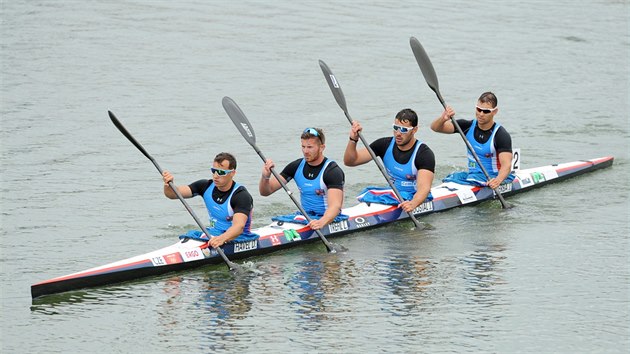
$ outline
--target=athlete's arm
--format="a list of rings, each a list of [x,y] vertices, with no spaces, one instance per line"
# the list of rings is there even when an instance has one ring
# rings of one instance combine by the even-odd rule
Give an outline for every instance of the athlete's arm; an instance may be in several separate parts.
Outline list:
[[[328,189],[327,195],[328,201],[328,207],[324,214],[321,218],[317,220],[313,220],[309,223],[309,227],[315,230],[320,229],[334,220],[335,218],[341,211],[343,199],[343,190],[336,188]]]

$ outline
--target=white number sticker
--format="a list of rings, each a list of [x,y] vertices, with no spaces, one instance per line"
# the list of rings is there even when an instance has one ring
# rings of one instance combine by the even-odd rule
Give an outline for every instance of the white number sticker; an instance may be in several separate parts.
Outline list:
[[[513,150],[512,169],[514,171],[516,171],[520,169],[521,160],[520,156],[521,156],[520,152],[520,148],[514,148]]]

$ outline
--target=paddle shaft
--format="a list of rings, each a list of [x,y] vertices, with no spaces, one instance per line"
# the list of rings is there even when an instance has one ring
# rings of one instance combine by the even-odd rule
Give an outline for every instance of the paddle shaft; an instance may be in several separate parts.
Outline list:
[[[446,104],[439,90],[439,84],[435,70],[426,52],[420,43],[415,37],[410,37],[410,44],[415,58],[428,85],[435,93],[442,106],[446,109]],[[472,146],[454,117],[449,117],[453,125],[466,145],[467,149],[471,154],[487,179],[490,180],[491,178]],[[510,206],[503,197],[500,191],[497,188],[493,190],[500,201],[503,208],[509,208]]]
[[[162,176],[163,171],[159,164],[127,130],[111,111],[108,111],[111,120],[121,133],[144,155],[150,160]],[[200,228],[208,238],[212,237],[207,231],[200,220],[185,200],[172,181],[169,181],[168,185],[173,191]],[[230,270],[235,270],[239,268],[239,266],[229,260],[221,248],[217,247],[216,249],[219,254],[227,265]]]
[[[344,95],[336,78],[327,65],[321,59],[319,63],[335,99],[351,125],[352,125],[353,121],[348,112]],[[370,155],[396,196],[400,202],[404,200],[393,182],[386,171],[383,165],[371,148],[369,144],[363,136],[361,132],[357,132],[361,141],[366,148]],[[416,227],[423,230],[424,228],[411,212],[406,212]]]
[[[226,96],[223,99],[222,103],[226,112],[239,131],[245,139],[256,152],[262,160],[264,164],[267,160],[262,152],[256,144],[254,131],[249,121],[238,105],[230,98]],[[271,171],[282,187],[299,210],[310,223],[312,220],[303,208],[300,202],[295,197],[284,182],[280,175],[272,167]],[[335,253],[338,251],[335,248],[319,230],[314,230],[325,245],[329,253]]]

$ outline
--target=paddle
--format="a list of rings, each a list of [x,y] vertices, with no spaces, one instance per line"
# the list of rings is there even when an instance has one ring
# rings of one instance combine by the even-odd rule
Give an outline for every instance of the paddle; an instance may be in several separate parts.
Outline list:
[[[124,136],[145,156],[150,160],[162,176],[163,171],[157,162],[127,130],[111,111],[108,111],[109,116],[113,123]],[[187,210],[204,233],[209,240],[211,236],[191,208],[184,199],[172,181],[170,181],[169,185]],[[221,248],[217,247],[216,249],[231,271],[234,270],[240,270],[241,267],[229,260]]]
[[[429,86],[436,94],[443,107],[446,108],[445,102],[441,95],[437,76],[433,66],[426,52],[420,43],[415,37],[410,37],[410,44],[417,62],[426,81]],[[478,156],[467,139],[461,128],[454,117],[450,117],[452,123],[463,140],[487,179],[491,179],[485,168],[481,163]],[[503,208],[510,208],[511,206],[507,203],[498,189],[494,189],[494,191],[501,203]]]
[[[266,158],[256,144],[256,138],[253,128],[245,115],[240,108],[231,98],[226,96],[222,101],[222,105],[235,126],[245,139],[253,148],[263,161],[264,163]],[[277,172],[272,167],[271,172],[281,185],[298,209],[309,222],[312,220],[292,193],[288,188],[286,184]],[[343,248],[337,245],[333,246],[319,230],[314,230],[323,242],[325,245],[329,253],[336,253],[338,247],[341,251]]]
[[[344,113],[351,125],[354,121],[349,115],[344,95],[336,78],[327,65],[321,60],[319,60],[319,64],[336,101]],[[384,167],[371,148],[361,133],[359,132],[359,137],[363,144],[367,149],[370,155],[387,181],[390,187],[400,201],[404,200],[388,175]],[[415,225],[419,229],[425,229],[415,217],[411,211],[406,214],[408,214]]]

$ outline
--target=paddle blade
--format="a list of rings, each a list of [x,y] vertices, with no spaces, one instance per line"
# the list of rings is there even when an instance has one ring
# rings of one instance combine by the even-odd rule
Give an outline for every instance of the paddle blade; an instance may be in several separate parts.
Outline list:
[[[439,85],[437,76],[433,66],[426,52],[420,43],[415,37],[410,37],[410,44],[416,60],[427,83],[434,92],[439,92]]]
[[[347,108],[345,98],[340,86],[336,78],[329,68],[326,63],[319,59],[319,65],[330,88],[336,101],[343,111],[347,113]]]
[[[248,143],[252,146],[256,146],[256,139],[255,134],[253,128],[245,115],[240,108],[231,98],[226,96],[222,100],[222,104],[226,112],[236,127]]]
[[[143,155],[156,164],[154,160],[143,147],[127,130],[112,112],[108,110],[108,114],[110,119],[120,132],[139,150]],[[159,170],[161,169],[156,165]]]

